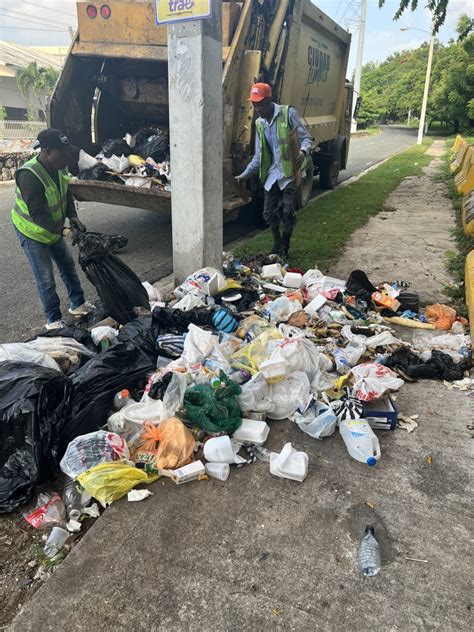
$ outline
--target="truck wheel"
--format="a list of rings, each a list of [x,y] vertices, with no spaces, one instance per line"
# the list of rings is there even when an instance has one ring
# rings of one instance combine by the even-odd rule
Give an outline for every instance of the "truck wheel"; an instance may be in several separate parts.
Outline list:
[[[332,161],[327,163],[320,166],[320,184],[323,189],[332,190],[336,185],[338,180],[340,169],[340,161]]]
[[[306,174],[302,181],[301,185],[298,189],[298,210],[306,207],[309,202],[311,196],[313,184],[314,172],[312,160],[310,160],[307,168],[306,169]]]

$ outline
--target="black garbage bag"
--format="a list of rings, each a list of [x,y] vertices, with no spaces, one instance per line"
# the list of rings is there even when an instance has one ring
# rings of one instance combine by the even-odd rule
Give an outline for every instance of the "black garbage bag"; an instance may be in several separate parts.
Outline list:
[[[28,500],[33,494],[36,484],[46,481],[56,473],[59,462],[59,450],[60,436],[69,413],[72,390],[71,379],[54,370],[36,364],[17,362],[1,362],[0,367],[0,513],[9,512]]]
[[[59,329],[47,330],[36,335],[26,341],[27,342],[34,340],[39,337],[48,337],[46,338],[58,337],[71,338],[84,345],[91,351],[97,352],[97,348],[94,344],[89,330],[79,325],[68,325]]]
[[[79,172],[79,180],[86,180],[107,181],[111,179],[108,173],[109,169],[106,165],[98,161],[96,164]]]
[[[451,356],[438,350],[433,350],[430,359],[425,361],[412,351],[405,347],[401,347],[392,354],[384,363],[387,367],[402,370],[409,378],[416,379],[442,379],[448,381],[461,380],[464,375],[464,371],[467,367],[464,363],[460,364],[455,364]]]
[[[122,138],[118,139],[109,139],[105,141],[102,145],[102,151],[105,157],[109,158],[113,155],[119,156],[123,155],[128,156],[132,153],[132,150],[128,143]]]
[[[360,270],[353,270],[350,274],[346,283],[346,293],[355,296],[369,305],[372,305],[371,297],[373,292],[377,291],[375,287],[368,278],[366,273]]]
[[[152,313],[155,329],[158,336],[167,333],[181,333],[186,332],[190,323],[194,324],[199,327],[212,326],[212,319],[214,312],[205,307],[201,308],[196,308],[186,311],[164,307],[155,307]]]
[[[156,356],[154,363],[150,358],[138,345],[131,342],[119,342],[107,350],[98,354],[81,367],[72,377],[73,393],[70,417],[63,426],[60,447],[60,456],[64,453],[69,442],[77,436],[97,430],[106,424],[108,416],[113,406],[114,394],[123,389],[143,388],[148,376],[156,369]]]
[[[397,298],[401,305],[398,311],[402,312],[406,310],[409,310],[413,312],[418,313],[420,306],[420,302],[419,295],[411,292],[402,291]]]
[[[126,264],[112,253],[117,244],[109,236],[96,233],[78,232],[76,238],[79,249],[79,262],[88,279],[94,286],[108,314],[118,322],[124,324],[136,318],[133,307],[143,307],[149,310],[149,302],[148,295],[139,278]]]
[[[150,157],[158,163],[169,160],[170,156],[170,145],[168,129],[164,127],[149,131],[153,132],[147,136],[139,132],[137,133],[136,140],[136,145],[134,152],[145,159]],[[146,130],[140,130],[143,132]]]
[[[156,362],[159,351],[156,341],[159,334],[159,325],[153,320],[151,315],[139,317],[123,326],[120,330],[117,340],[120,343],[128,342],[140,348],[148,357],[153,365],[156,366]]]

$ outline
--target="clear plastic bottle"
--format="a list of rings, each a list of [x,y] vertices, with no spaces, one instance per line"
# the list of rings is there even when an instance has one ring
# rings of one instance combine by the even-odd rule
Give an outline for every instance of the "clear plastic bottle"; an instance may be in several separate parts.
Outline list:
[[[74,479],[68,478],[64,486],[63,495],[63,499],[66,507],[67,515],[69,520],[79,520],[82,513],[83,506],[82,499],[82,494],[77,490]]]
[[[130,393],[127,389],[123,389],[117,393],[114,397],[114,403],[113,401],[114,410],[118,411],[128,405],[131,400]]]
[[[358,560],[359,570],[362,575],[367,576],[375,576],[380,572],[381,566],[381,562],[379,545],[377,540],[375,537],[375,530],[373,526],[368,525],[365,529],[365,534],[359,546]]]

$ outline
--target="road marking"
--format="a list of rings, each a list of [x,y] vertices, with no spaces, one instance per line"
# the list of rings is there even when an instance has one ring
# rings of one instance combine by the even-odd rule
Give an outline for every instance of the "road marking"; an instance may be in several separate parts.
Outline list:
[[[365,164],[368,166],[370,165],[373,164],[373,161],[370,161]]]

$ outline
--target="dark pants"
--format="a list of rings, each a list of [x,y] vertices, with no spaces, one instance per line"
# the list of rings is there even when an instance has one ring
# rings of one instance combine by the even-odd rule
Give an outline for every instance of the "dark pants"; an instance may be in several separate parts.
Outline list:
[[[84,294],[75,267],[74,261],[64,238],[52,245],[44,244],[30,239],[16,230],[18,238],[31,266],[48,323],[52,323],[61,319],[60,300],[57,294],[53,266],[53,260],[59,271],[63,282],[67,290],[71,308],[77,308],[85,302]]]
[[[283,225],[283,232],[282,236],[284,240],[289,240],[296,224],[296,216],[297,190],[294,182],[290,182],[282,192],[280,189],[278,183],[274,184],[270,191],[265,191],[264,198],[264,206],[263,217],[265,221],[269,226],[277,243],[280,241],[280,221]]]

